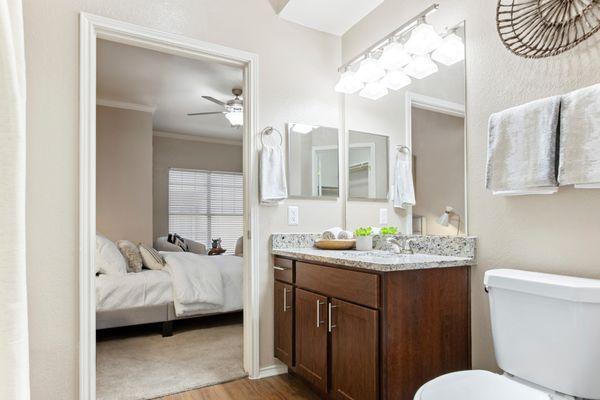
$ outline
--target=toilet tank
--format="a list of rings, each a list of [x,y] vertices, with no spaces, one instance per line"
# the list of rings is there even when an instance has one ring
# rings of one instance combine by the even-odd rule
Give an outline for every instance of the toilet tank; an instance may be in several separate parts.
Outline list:
[[[484,281],[489,296],[491,324],[496,360],[501,369],[519,378],[558,392],[587,399],[600,399],[600,280],[587,279],[507,269],[487,270]]]

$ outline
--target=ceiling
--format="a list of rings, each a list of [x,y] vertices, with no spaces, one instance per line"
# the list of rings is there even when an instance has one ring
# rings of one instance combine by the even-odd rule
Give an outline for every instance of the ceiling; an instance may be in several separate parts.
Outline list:
[[[98,40],[97,53],[97,96],[99,103],[107,104],[118,102],[154,108],[154,130],[226,140],[242,141],[242,128],[233,128],[222,114],[199,116],[187,116],[186,113],[220,111],[222,107],[201,97],[206,94],[224,102],[234,97],[231,93],[232,88],[243,88],[243,72],[241,68],[222,64],[215,61],[191,59],[109,41]]]
[[[348,30],[383,2],[382,0],[289,0],[281,10],[278,15],[284,19],[310,28],[340,36]]]

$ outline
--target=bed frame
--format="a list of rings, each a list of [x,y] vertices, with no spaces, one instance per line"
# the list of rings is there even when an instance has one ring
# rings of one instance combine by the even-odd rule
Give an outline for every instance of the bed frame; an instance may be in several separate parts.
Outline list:
[[[232,313],[242,311],[241,309],[224,312],[204,313],[177,317],[175,312],[174,303],[172,302],[164,305],[152,306],[129,308],[120,310],[100,311],[96,311],[96,330],[120,327],[162,322],[162,337],[168,337],[173,335],[173,321],[178,320],[201,317],[205,316]]]

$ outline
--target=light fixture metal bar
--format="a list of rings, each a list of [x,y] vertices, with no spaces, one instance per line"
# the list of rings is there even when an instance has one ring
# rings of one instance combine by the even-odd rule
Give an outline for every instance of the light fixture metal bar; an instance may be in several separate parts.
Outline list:
[[[349,67],[367,57],[371,53],[377,50],[394,38],[413,28],[417,24],[419,20],[427,16],[439,9],[439,3],[434,3],[423,11],[406,22],[398,28],[387,35],[370,46],[358,55],[338,68],[338,72],[343,72]]]

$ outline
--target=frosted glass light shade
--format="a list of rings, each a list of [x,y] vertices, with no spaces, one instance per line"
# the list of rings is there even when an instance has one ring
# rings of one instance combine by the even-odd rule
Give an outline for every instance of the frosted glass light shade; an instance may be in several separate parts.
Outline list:
[[[233,127],[238,127],[243,125],[243,119],[244,119],[243,115],[243,111],[232,111],[234,112],[229,112],[225,113],[225,116]]]
[[[409,53],[417,55],[424,55],[433,51],[440,46],[442,41],[441,37],[437,34],[432,26],[425,23],[423,23],[414,28],[409,39],[403,48]]]
[[[335,87],[335,91],[340,93],[351,94],[356,92],[364,87],[364,85],[361,81],[356,78],[355,73],[351,71],[347,71],[342,74],[338,82]]]
[[[367,83],[371,83],[377,81],[382,78],[385,74],[385,70],[381,66],[378,60],[371,58],[367,58],[360,63],[360,66],[355,75],[357,79],[363,82]]]
[[[417,79],[422,79],[438,71],[437,65],[430,59],[429,55],[416,55],[411,62],[404,68],[404,72],[409,75]]]
[[[388,89],[384,85],[379,82],[373,82],[365,85],[365,87],[360,91],[359,95],[362,97],[367,98],[372,100],[376,100],[388,94]]]
[[[400,43],[394,42],[385,47],[379,61],[381,67],[387,70],[396,70],[400,69],[411,61],[410,55],[405,51],[403,46]]]
[[[440,225],[447,227],[449,224],[449,214],[445,212],[438,218],[437,223]]]
[[[465,55],[465,51],[464,46],[462,39],[458,36],[453,33],[444,38],[441,44],[431,55],[432,59],[445,65],[451,65],[456,63],[464,59]]]
[[[397,90],[403,87],[408,86],[411,82],[411,80],[404,72],[396,70],[388,71],[388,72],[380,82],[389,89],[393,90]]]

